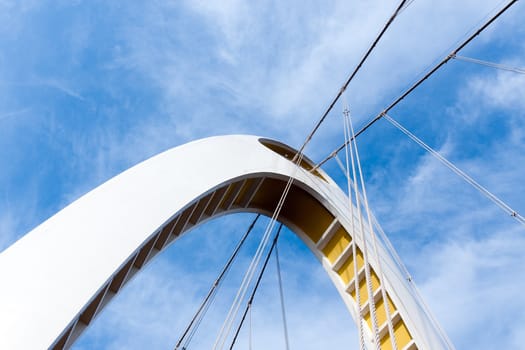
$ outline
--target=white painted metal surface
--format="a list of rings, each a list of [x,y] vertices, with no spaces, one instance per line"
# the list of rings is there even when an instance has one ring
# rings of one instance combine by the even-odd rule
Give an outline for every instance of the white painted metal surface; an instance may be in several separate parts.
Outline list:
[[[148,238],[192,201],[220,185],[244,176],[258,174],[273,174],[287,177],[292,176],[324,205],[350,232],[345,195],[329,177],[324,181],[304,170],[296,167],[288,160],[263,146],[256,137],[236,135],[202,139],[164,152],[129,169],[85,195],[37,227],[0,254],[0,349],[40,349],[52,346],[60,335],[78,319],[79,314],[122,265]],[[383,250],[383,267],[389,292],[401,312],[406,315],[405,320],[420,348],[439,349],[442,345],[414,298],[402,275],[387,253]],[[356,312],[353,300],[345,291],[341,280],[313,243],[300,232],[296,232],[320,259],[355,319]]]

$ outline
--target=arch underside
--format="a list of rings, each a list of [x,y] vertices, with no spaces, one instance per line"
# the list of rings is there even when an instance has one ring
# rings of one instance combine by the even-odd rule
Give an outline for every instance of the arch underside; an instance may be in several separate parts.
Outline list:
[[[321,262],[356,322],[362,312],[366,348],[374,348],[370,304],[371,297],[375,303],[381,349],[391,349],[382,291],[386,292],[398,350],[442,349],[439,339],[409,288],[403,276],[384,247],[379,250],[384,285],[380,282],[377,257],[369,257],[373,295],[368,298],[361,235],[351,228],[347,197],[321,169],[312,175],[308,162],[298,168],[291,163],[289,146],[251,136],[236,135],[204,139],[169,150],[131,168],[76,201],[32,231],[0,255],[0,281],[6,282],[6,288],[0,289],[0,310],[6,310],[0,317],[0,332],[9,335],[0,339],[0,348],[69,348],[107,304],[139,270],[177,238],[192,228],[218,216],[239,212],[255,212],[271,216],[290,176],[294,181],[278,219],[297,234]],[[357,306],[355,286],[356,277],[361,303]],[[358,250],[355,258],[352,253],[353,242]],[[354,275],[354,264],[357,264],[358,274]],[[364,235],[369,242],[370,236],[365,230]]]
[[[286,185],[286,179],[268,176],[263,176],[237,179],[210,191],[192,202],[157,231],[121,266],[79,314],[78,318],[68,327],[52,346],[53,349],[63,349],[69,347],[87,327],[104,307],[143,266],[176,239],[192,228],[218,216],[239,212],[253,212],[271,216]],[[331,265],[331,272],[344,287],[346,303],[350,299],[352,308],[356,307],[354,284],[354,261],[351,249],[352,237],[335,216],[316,199],[299,185],[294,183],[289,193],[278,220],[292,229],[308,246],[318,258],[325,260]],[[376,272],[372,269],[372,281],[380,331],[381,349],[391,349],[390,340],[387,327],[385,310],[380,290],[380,283]],[[417,346],[399,312],[389,296],[389,303],[396,339],[399,349],[414,350]],[[371,335],[372,324],[366,286],[362,251],[358,249],[358,273],[360,284],[361,305],[368,330]]]

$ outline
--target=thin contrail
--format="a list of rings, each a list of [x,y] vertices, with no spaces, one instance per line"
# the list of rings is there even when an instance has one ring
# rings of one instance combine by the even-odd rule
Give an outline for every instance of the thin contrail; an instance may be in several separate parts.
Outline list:
[[[5,114],[0,114],[0,120],[7,119],[7,118],[22,114],[27,112],[31,109],[29,108],[25,108],[20,110],[4,113]]]

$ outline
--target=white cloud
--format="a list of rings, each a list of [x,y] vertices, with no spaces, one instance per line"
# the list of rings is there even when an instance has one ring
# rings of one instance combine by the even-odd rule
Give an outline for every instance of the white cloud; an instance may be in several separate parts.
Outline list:
[[[267,133],[298,144],[339,88],[395,6],[397,2],[358,3],[338,2],[322,6],[313,3],[265,4],[247,4],[234,0],[225,2],[188,2],[181,6],[157,3],[142,9],[143,23],[126,24],[121,32],[129,48],[118,61],[143,73],[160,87],[165,99],[165,110],[177,123],[168,128],[185,139],[210,133],[251,132],[251,120],[256,119],[259,127]],[[458,4],[454,2],[442,2],[430,5],[423,2],[414,2],[393,25],[350,88],[349,100],[359,121],[378,111],[406,86],[404,82],[411,80],[433,60],[442,58],[452,44],[474,26],[493,8],[495,4],[469,1]],[[198,31],[187,34],[185,38],[196,42],[185,41],[181,35],[185,21],[176,16],[181,11],[190,11],[188,17],[197,15]],[[180,99],[201,105],[190,116],[181,114]],[[280,128],[283,120],[293,120],[293,130]],[[337,123],[324,129],[333,134],[341,126]],[[237,109],[235,114],[221,112],[225,107]],[[166,14],[172,14],[174,20],[166,21]],[[193,50],[198,58],[186,55]],[[222,96],[220,100],[213,99],[218,93]]]
[[[18,116],[22,114],[26,113],[30,111],[30,109],[26,108],[25,109],[15,110],[17,111],[5,112],[1,114],[0,115],[0,120],[5,119],[12,117]]]
[[[458,348],[492,349],[497,343],[503,348],[512,348],[519,347],[515,340],[523,336],[523,329],[525,322],[521,316],[523,311],[516,303],[520,298],[525,272],[520,268],[525,262],[525,258],[522,253],[525,248],[525,241],[519,229],[509,231],[497,232],[484,239],[450,240],[433,244],[423,251],[420,258],[425,263],[418,266],[417,270],[425,279],[422,288],[428,302],[446,329]],[[479,332],[480,329],[487,329],[487,332]],[[512,320],[512,327],[507,323]]]
[[[72,61],[64,63],[66,75],[50,76],[51,85],[72,97],[82,97],[91,87],[89,113],[106,115],[104,123],[85,122],[85,133],[71,133],[59,112],[54,111],[58,132],[47,135],[64,156],[63,166],[79,176],[59,179],[67,184],[50,206],[60,207],[125,168],[168,147],[211,134],[241,132],[272,135],[297,146],[334,95],[397,2],[358,2],[249,4],[235,0],[204,2],[150,2],[134,7],[110,7],[107,23],[86,21],[71,30]],[[477,327],[487,324],[522,325],[508,330],[497,329],[497,339],[508,339],[507,348],[516,348],[523,339],[523,318],[514,304],[521,274],[514,267],[524,265],[519,253],[523,248],[522,238],[514,232],[513,222],[430,157],[401,158],[404,150],[396,150],[394,163],[401,164],[402,170],[380,169],[374,177],[373,203],[409,266],[414,270],[428,300],[455,341],[469,349]],[[349,100],[358,122],[377,112],[432,60],[440,57],[496,3],[473,1],[415,2],[401,15],[349,89]],[[432,144],[492,191],[524,211],[521,164],[525,164],[523,114],[524,82],[522,76],[484,73],[463,84],[459,79],[446,88],[461,87],[460,101],[448,111],[453,127],[468,121],[468,128],[490,119],[484,110],[502,114],[511,127],[508,135],[485,145],[473,136],[475,147],[491,149],[489,154],[471,154],[473,145],[467,149],[465,125]],[[190,273],[164,258],[138,277],[110,307],[78,347],[92,348],[103,347],[102,339],[111,338],[110,348],[172,346],[175,332],[188,317],[176,318],[179,314],[190,315],[211,271]],[[333,316],[342,311],[341,303],[319,268],[307,276],[316,264],[300,260],[305,250],[293,258],[287,280],[295,278],[288,297],[298,303],[290,317],[294,348],[334,348],[348,341],[323,335],[329,331],[355,337],[355,330],[348,315]],[[500,19],[493,30],[483,34],[472,46],[473,50],[523,27],[519,10]],[[134,117],[127,114],[141,104],[130,105],[129,91],[121,89],[122,76],[133,78],[125,82],[148,87],[142,103],[155,99],[151,111]],[[24,199],[25,204],[0,215],[0,246],[13,240],[9,236],[17,227],[31,199]],[[316,157],[331,150],[325,143],[339,143],[340,121],[332,117],[310,149]],[[0,16],[4,35],[15,36],[21,28],[28,28],[26,10],[18,10],[19,16]],[[69,63],[89,65],[92,59],[104,70],[84,86],[74,77],[81,72],[67,69]],[[97,61],[99,50],[82,57],[85,49],[101,44],[93,39],[93,28],[107,25],[103,41],[112,54]],[[259,315],[266,326],[258,337],[272,339],[281,331],[270,323],[276,317],[261,310]],[[477,348],[495,348],[490,339],[482,338],[483,343],[475,343]],[[111,102],[91,102],[102,91]],[[520,64],[517,57],[508,57],[505,62]],[[421,88],[432,90],[432,80]],[[387,183],[388,177],[404,182]],[[218,242],[205,240],[207,248]],[[10,159],[1,159],[3,165],[14,162]],[[33,52],[39,65],[41,53]],[[295,275],[308,279],[308,286]],[[10,67],[2,65],[0,71],[7,72]],[[319,337],[309,329],[320,330]],[[205,256],[198,261],[205,267]],[[485,284],[489,276],[494,284]],[[335,324],[325,321],[337,319]]]
[[[469,82],[466,88],[467,93],[480,97],[486,106],[490,108],[500,108],[505,110],[509,110],[515,113],[523,110],[525,106],[525,102],[523,98],[525,94],[525,75],[511,72],[500,72],[489,77],[478,77]]]

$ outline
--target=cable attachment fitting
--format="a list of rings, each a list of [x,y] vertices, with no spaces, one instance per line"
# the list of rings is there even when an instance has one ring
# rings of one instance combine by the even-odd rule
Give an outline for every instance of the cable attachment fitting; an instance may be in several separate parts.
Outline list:
[[[348,107],[345,107],[343,111],[343,116],[349,118],[350,116],[350,111]]]

